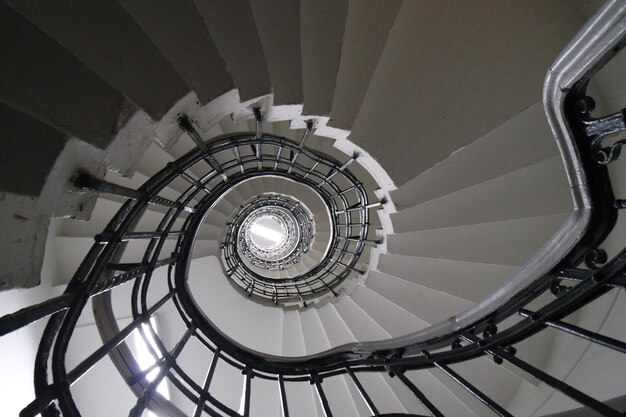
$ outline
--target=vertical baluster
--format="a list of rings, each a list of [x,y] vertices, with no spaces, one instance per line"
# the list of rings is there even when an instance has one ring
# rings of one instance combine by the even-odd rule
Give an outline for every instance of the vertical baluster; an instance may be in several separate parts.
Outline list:
[[[235,155],[235,157],[239,166],[241,174],[245,173],[244,172],[244,168],[242,162],[241,157],[238,146],[233,146],[233,148],[232,148]]]
[[[279,375],[278,378],[279,389],[281,401],[282,409],[282,417],[289,417],[288,406],[285,387],[283,375]]]
[[[258,106],[252,109],[254,114],[256,125],[256,139],[261,139],[263,134],[263,120],[261,112],[261,110]]]
[[[419,390],[404,374],[404,373],[397,369],[391,368],[390,370],[399,378],[416,397],[421,404],[428,410],[433,417],[445,417],[427,398],[424,393]]]
[[[181,129],[184,130],[197,146],[205,155],[205,160],[207,161],[214,171],[218,172],[222,177],[224,181],[227,181],[227,176],[222,170],[217,161],[211,154],[208,146],[204,140],[203,141],[201,137],[197,130],[195,129],[187,115],[181,115],[178,119],[178,124]]]
[[[290,166],[287,173],[291,173],[294,165],[300,153],[303,149],[306,141],[312,132],[313,128],[313,122],[311,121],[307,121],[306,124],[306,128],[299,145],[297,150],[293,155],[291,158],[290,162]]]
[[[452,379],[460,385],[467,391],[501,417],[513,417],[512,415],[490,398],[458,374],[444,364],[438,362],[434,362],[434,365],[441,370]]]
[[[253,371],[251,367],[247,366],[242,372],[245,376],[245,381],[244,404],[242,417],[249,417],[250,412],[251,392],[251,381],[253,377]]]
[[[210,386],[216,367],[218,361],[220,357],[220,349],[216,349],[212,358],[211,363],[207,372],[203,386],[203,391],[199,398],[193,413],[193,417],[200,417],[204,403],[208,394]]]
[[[332,417],[332,412],[331,412],[329,403],[322,387],[322,379],[316,374],[310,376],[315,386],[317,394],[323,409],[325,417]]]
[[[283,147],[282,142],[281,140],[281,145],[279,145],[278,144],[277,149],[278,147],[275,159],[274,167],[273,168],[275,172],[277,170],[277,166],[280,160],[281,155]]]
[[[346,367],[346,369],[353,382],[367,406],[373,416],[379,416],[379,413],[373,402],[356,376],[353,371],[350,367]]]

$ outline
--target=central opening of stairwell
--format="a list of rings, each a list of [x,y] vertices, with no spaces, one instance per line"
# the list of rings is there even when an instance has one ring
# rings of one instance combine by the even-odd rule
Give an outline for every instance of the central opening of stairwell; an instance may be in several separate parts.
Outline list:
[[[265,250],[272,249],[281,245],[287,238],[287,233],[281,226],[279,219],[272,215],[268,215],[253,222],[250,226],[250,233],[252,241],[260,248]]]

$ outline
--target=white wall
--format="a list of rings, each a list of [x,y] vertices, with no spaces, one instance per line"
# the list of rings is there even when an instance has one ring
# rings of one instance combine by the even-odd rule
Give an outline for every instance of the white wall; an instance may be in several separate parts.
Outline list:
[[[10,417],[17,416],[23,407],[34,399],[33,376],[33,366],[40,338],[47,321],[41,320],[0,338],[0,392],[2,392],[2,400],[0,404],[0,415]],[[20,289],[12,290],[0,293],[0,316],[12,313],[20,309],[42,301],[52,296],[52,288],[44,286],[26,290]]]

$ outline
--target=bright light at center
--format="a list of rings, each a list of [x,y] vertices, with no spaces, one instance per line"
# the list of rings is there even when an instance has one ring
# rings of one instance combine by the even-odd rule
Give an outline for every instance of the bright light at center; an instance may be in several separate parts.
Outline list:
[[[283,234],[280,232],[263,225],[258,222],[255,223],[250,226],[250,232],[258,236],[269,240],[276,244],[283,240]]]

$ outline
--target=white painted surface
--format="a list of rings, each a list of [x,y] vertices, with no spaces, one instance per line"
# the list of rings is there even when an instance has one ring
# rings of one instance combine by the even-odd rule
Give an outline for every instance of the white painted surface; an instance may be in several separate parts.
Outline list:
[[[45,324],[45,320],[41,320],[0,338],[0,391],[4,394],[1,406],[2,415],[9,416],[17,416],[21,410],[34,398],[34,390],[32,377],[33,373],[33,366],[40,338]],[[44,300],[53,296],[52,290],[46,285],[42,285],[36,288],[28,289],[14,289],[0,293],[0,317]]]

